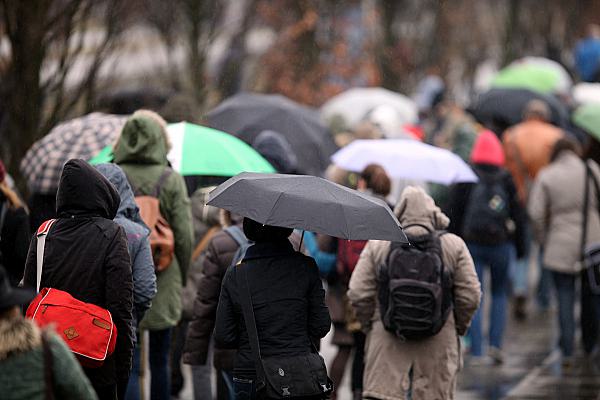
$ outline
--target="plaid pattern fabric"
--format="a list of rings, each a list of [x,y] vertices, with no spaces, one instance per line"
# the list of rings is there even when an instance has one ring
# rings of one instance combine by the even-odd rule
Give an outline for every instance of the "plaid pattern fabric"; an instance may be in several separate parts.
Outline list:
[[[100,113],[93,113],[67,121],[56,126],[44,137],[38,141],[30,148],[21,162],[20,167],[21,172],[27,180],[29,188],[32,192],[43,194],[52,194],[56,192],[61,172],[64,165],[70,159],[77,158],[88,160],[105,147],[116,142],[127,117]]]

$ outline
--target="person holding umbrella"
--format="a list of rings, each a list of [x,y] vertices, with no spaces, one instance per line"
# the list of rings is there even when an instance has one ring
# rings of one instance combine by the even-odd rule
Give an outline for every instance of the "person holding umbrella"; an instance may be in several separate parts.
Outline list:
[[[407,242],[399,223],[384,201],[314,176],[296,175],[243,173],[228,180],[213,191],[207,204],[226,209],[244,216],[243,228],[246,236],[255,242],[247,251],[241,262],[230,267],[225,275],[218,305],[215,335],[216,346],[238,349],[234,367],[234,383],[237,399],[257,399],[257,391],[267,395],[287,396],[291,398],[323,398],[333,390],[323,361],[310,339],[325,337],[331,324],[317,265],[313,259],[295,251],[288,239],[294,228],[351,240],[384,239]]]
[[[313,259],[295,251],[288,239],[294,229],[261,224],[246,217],[243,222],[244,235],[255,243],[249,247],[241,263],[243,267],[231,267],[225,275],[218,305],[215,329],[215,340],[218,347],[225,348],[237,348],[233,374],[234,378],[234,389],[237,400],[254,399],[256,395],[256,386],[257,374],[252,352],[249,335],[244,328],[244,317],[241,313],[244,289],[238,277],[245,269],[247,282],[251,294],[262,355],[266,357],[297,356],[311,352],[312,340],[322,338],[329,332],[331,321],[324,299],[325,294],[316,264]]]

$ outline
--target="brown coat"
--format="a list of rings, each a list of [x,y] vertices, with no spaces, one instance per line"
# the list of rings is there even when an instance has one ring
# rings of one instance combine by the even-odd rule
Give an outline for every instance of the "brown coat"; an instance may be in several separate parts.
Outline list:
[[[459,336],[465,333],[480,302],[480,286],[471,257],[463,240],[452,234],[446,234],[441,237],[444,264],[453,271],[454,289],[454,309],[440,332],[436,335],[421,341],[411,341],[403,342],[394,335],[385,330],[381,321],[377,299],[377,282],[376,269],[385,259],[389,251],[390,242],[370,241],[364,250],[350,281],[349,297],[363,326],[368,333],[365,351],[364,396],[387,400],[406,399],[411,382],[410,373],[412,369],[412,400],[453,399],[457,374],[462,365]],[[409,187],[403,193],[399,204],[395,211],[404,227],[416,223],[425,225],[431,229],[442,230],[448,226],[449,220],[421,188]],[[425,228],[411,227],[406,230],[411,234],[423,234]]]
[[[530,188],[539,171],[549,163],[552,150],[555,142],[564,135],[562,130],[550,124],[536,120],[530,120],[518,124],[506,131],[503,136],[503,145],[506,158],[506,167],[513,177],[522,204],[526,204]]]

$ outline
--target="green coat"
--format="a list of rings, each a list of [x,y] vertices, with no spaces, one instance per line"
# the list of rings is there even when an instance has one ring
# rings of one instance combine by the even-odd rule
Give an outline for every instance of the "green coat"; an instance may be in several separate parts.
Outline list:
[[[140,325],[141,329],[160,330],[175,326],[181,318],[182,308],[181,292],[186,281],[187,271],[190,263],[193,241],[190,202],[184,180],[178,173],[174,172],[166,179],[159,196],[160,209],[173,231],[175,240],[175,256],[171,265],[161,272],[157,272],[157,294]],[[168,167],[166,157],[168,150],[164,131],[155,123],[144,117],[132,117],[125,125],[114,151],[115,161],[125,172],[130,182],[139,193],[147,195],[151,194],[164,171]]]
[[[9,320],[0,320],[0,399],[7,400],[41,400],[45,399],[44,359],[41,338],[41,332],[32,321],[21,318],[16,318]],[[96,400],[97,396],[78,362],[63,341],[54,334],[47,333],[48,341],[52,358],[52,380],[54,388],[54,395],[55,399],[76,400]]]

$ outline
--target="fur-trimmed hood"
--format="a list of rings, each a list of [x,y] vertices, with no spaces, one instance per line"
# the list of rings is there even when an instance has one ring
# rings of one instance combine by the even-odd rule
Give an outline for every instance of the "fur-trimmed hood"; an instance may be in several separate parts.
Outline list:
[[[0,320],[0,361],[4,360],[13,354],[25,352],[41,345],[41,330],[30,320],[20,317],[16,318]]]

